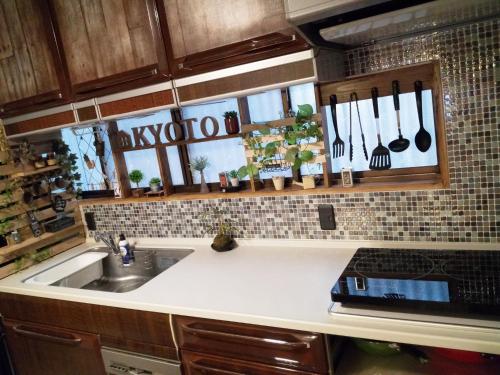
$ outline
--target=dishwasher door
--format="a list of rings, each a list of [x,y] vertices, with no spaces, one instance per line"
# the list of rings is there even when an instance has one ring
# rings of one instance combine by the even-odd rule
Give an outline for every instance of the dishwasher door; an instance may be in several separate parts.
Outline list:
[[[181,375],[180,363],[176,361],[169,361],[164,359],[116,349],[112,348],[102,347],[101,351],[105,367],[106,373],[110,375]]]

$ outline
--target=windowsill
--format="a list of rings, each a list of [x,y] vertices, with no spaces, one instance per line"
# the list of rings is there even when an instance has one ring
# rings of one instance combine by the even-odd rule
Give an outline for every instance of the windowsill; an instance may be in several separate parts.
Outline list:
[[[188,193],[177,193],[166,196],[154,197],[105,198],[89,199],[79,201],[80,205],[85,206],[97,204],[121,204],[143,202],[191,200],[224,199],[236,199],[250,197],[284,196],[307,195],[322,195],[343,194],[373,192],[386,192],[416,190],[433,190],[446,188],[440,180],[439,180],[430,179],[403,183],[399,182],[374,182],[359,184],[349,188],[336,185],[329,187],[320,186],[314,189],[305,190],[298,186],[294,186],[288,187],[280,191],[276,191],[271,187],[267,187],[253,192],[249,189],[230,193],[225,193],[218,191],[207,193],[192,192]]]

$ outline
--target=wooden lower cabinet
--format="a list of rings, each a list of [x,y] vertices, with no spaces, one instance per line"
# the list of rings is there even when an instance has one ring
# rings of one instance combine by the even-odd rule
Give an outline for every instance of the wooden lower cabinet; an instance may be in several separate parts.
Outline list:
[[[313,374],[313,373],[297,370],[251,362],[211,355],[197,353],[189,351],[182,351],[182,359],[184,375],[288,375]]]
[[[100,350],[100,344],[98,335],[48,326],[13,320],[4,320],[4,324],[9,351],[15,367],[16,375],[46,375],[50,374],[65,375],[104,375],[105,372]]]
[[[180,349],[184,367],[187,374],[294,374],[327,374],[329,370],[325,337],[321,334],[254,325],[179,316],[174,316],[174,329],[177,342]],[[249,366],[258,369],[262,368],[262,372],[255,370],[250,371],[233,369],[222,367],[225,362],[229,366]]]

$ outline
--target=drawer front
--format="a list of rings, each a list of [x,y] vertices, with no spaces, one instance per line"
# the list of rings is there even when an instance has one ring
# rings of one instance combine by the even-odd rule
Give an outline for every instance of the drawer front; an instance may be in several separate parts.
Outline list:
[[[312,375],[313,373],[290,369],[266,365],[234,359],[230,359],[211,355],[195,353],[183,350],[182,355],[184,370],[184,375]]]
[[[328,373],[328,368],[325,346],[323,335],[314,333],[289,330],[260,326],[195,318],[174,316],[174,325],[177,339],[181,349],[239,359],[268,364],[276,366],[320,373]]]

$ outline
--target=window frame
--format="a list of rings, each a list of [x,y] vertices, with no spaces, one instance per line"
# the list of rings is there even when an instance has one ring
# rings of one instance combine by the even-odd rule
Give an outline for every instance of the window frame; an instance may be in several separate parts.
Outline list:
[[[325,149],[330,150],[331,146],[327,129],[325,112],[331,94],[337,94],[338,104],[348,102],[350,93],[356,90],[359,100],[371,98],[371,87],[377,87],[381,96],[392,95],[392,80],[399,80],[401,93],[413,92],[415,80],[421,80],[425,89],[431,89],[434,115],[435,133],[433,137],[436,147],[438,164],[433,166],[397,168],[380,171],[360,171],[353,172],[354,187],[342,187],[340,173],[332,173],[331,160],[327,159],[327,173],[321,176],[320,181],[321,186],[310,190],[304,190],[291,184],[292,178],[287,178],[286,189],[282,191],[273,191],[271,179],[266,179],[259,190],[255,190],[251,181],[241,181],[242,191],[228,194],[220,192],[218,183],[208,183],[214,193],[208,194],[199,194],[199,186],[194,184],[189,164],[189,156],[186,141],[177,145],[182,167],[184,185],[173,186],[170,182],[170,172],[164,146],[149,146],[143,148],[155,148],[163,182],[167,195],[174,195],[173,199],[208,199],[223,196],[316,194],[327,194],[372,191],[400,191],[410,189],[438,189],[450,187],[447,150],[445,132],[444,109],[439,62],[433,61],[426,63],[406,66],[401,68],[354,76],[342,81],[315,84],[316,110],[323,118],[323,125]],[[117,179],[120,185],[123,197],[130,197],[131,191],[124,155],[124,151],[111,142],[112,151],[115,163]],[[241,130],[245,124],[251,124],[251,120],[247,97],[237,97]],[[283,112],[288,113],[291,102],[289,88],[281,88]],[[182,111],[178,109],[171,109],[172,120],[178,122],[182,120]],[[209,142],[213,140],[237,136],[244,137],[241,131],[238,135],[226,136],[198,140],[194,142]],[[118,131],[115,121],[108,121],[108,132]]]

